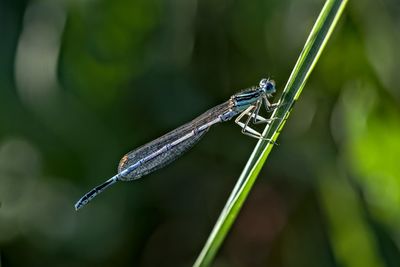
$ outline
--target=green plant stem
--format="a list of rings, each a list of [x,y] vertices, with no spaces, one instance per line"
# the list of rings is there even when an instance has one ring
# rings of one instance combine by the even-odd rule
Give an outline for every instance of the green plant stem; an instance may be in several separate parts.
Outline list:
[[[279,106],[272,115],[272,118],[280,118],[275,120],[264,129],[263,136],[271,142],[260,140],[253,151],[236,184],[209,237],[199,256],[193,266],[198,267],[210,266],[217,252],[238,214],[260,171],[262,167],[281,131],[296,101],[299,97],[306,82],[317,61],[346,5],[347,0],[327,0],[311,31],[303,49],[289,78],[279,102]]]

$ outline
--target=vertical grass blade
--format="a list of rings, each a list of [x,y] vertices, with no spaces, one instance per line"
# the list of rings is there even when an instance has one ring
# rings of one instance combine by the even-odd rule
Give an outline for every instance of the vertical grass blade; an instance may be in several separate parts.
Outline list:
[[[279,102],[280,107],[273,112],[272,117],[281,118],[266,127],[263,133],[265,138],[276,141],[296,101],[299,97],[306,82],[340,17],[348,0],[327,0],[320,13],[311,31],[303,49],[289,78]],[[259,141],[251,155],[213,229],[205,245],[193,266],[198,267],[210,266],[218,250],[237,216],[262,167],[272,148],[273,143],[265,141]]]

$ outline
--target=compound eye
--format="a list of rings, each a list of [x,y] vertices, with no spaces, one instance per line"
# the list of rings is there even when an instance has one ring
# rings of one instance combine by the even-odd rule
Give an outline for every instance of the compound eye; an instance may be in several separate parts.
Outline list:
[[[275,91],[275,81],[271,80],[269,82],[268,80],[266,87],[266,91]]]

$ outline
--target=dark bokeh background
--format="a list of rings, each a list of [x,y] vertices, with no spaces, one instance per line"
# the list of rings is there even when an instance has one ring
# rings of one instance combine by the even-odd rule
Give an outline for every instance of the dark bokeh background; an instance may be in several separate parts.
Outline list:
[[[277,81],[279,96],[324,1],[166,0],[109,0],[42,1],[0,0],[0,266],[191,266],[201,249],[256,142],[240,134],[240,130],[232,121],[212,128],[203,140],[183,157],[167,167],[136,182],[117,184],[79,212],[74,211],[73,204],[82,194],[116,173],[116,165],[123,154],[190,120],[209,108],[228,99],[235,91],[257,84],[262,77],[271,77]],[[315,266],[379,267],[400,265],[400,106],[400,51],[400,5],[397,0],[375,1],[350,1],[279,139],[280,145],[274,148],[232,230],[216,258],[214,266],[283,266],[288,267]]]

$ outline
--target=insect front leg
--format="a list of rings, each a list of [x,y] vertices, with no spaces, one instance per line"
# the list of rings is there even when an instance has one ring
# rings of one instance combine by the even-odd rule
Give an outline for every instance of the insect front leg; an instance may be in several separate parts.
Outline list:
[[[253,119],[253,124],[257,124],[268,123],[268,124],[279,118],[268,118],[270,119],[265,118],[260,115],[259,114],[260,109],[262,104],[262,100],[261,100],[257,102],[255,106],[255,111],[250,115]],[[273,106],[272,104],[271,106]]]
[[[261,139],[267,141],[268,141],[273,144],[276,144],[276,142],[270,139],[264,138],[261,133],[252,128],[248,125],[251,119],[255,120],[255,123],[269,123],[274,120],[279,118],[266,119],[256,113],[260,110],[261,103],[257,101],[256,105],[253,105],[249,107],[244,111],[235,119],[235,123],[239,125],[242,129],[242,133],[246,135],[260,140]],[[244,123],[240,121],[246,114],[248,117]]]
[[[277,103],[271,104],[268,100],[267,96],[263,96],[263,98],[266,110],[268,111],[266,112],[271,112],[275,110],[279,105],[279,103]]]
[[[265,118],[260,115],[259,114],[259,113],[262,103],[261,99],[258,103],[257,101],[257,108],[254,114],[253,116],[252,114],[253,120],[253,124],[257,124],[266,123],[268,124],[279,118]]]

